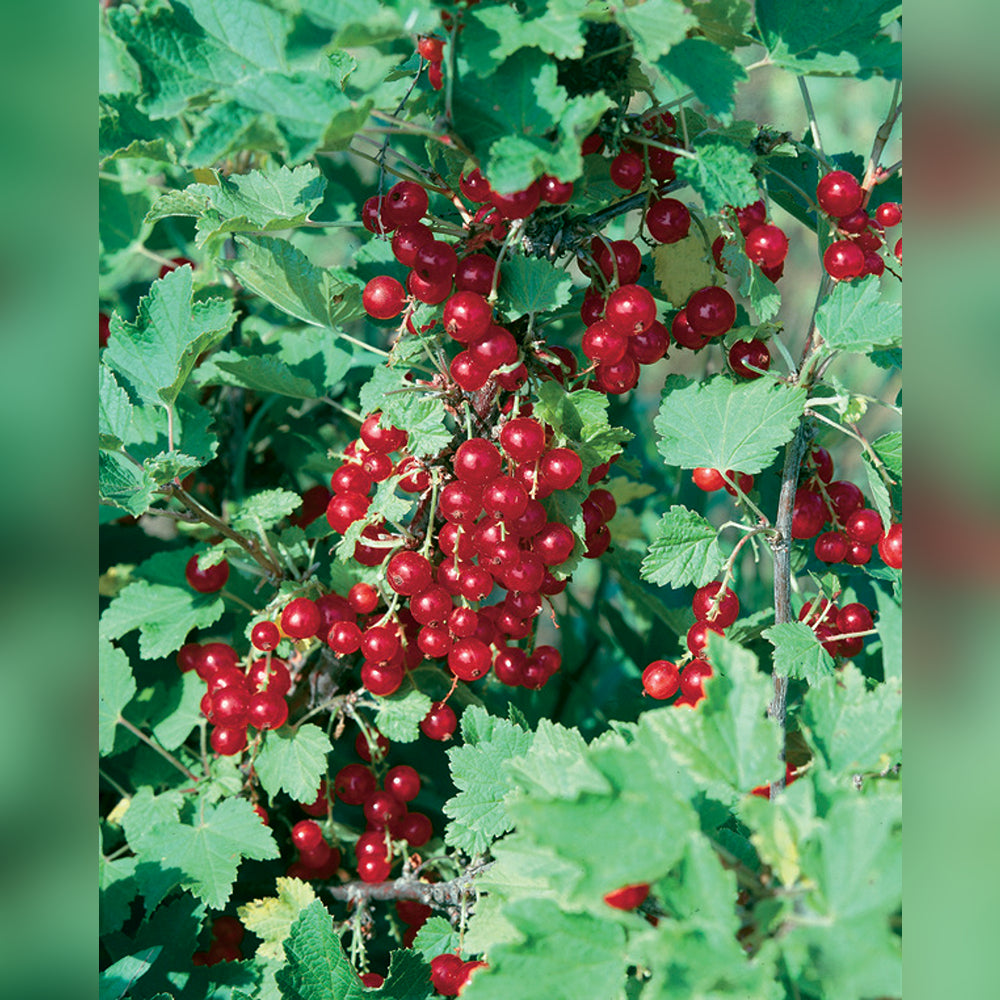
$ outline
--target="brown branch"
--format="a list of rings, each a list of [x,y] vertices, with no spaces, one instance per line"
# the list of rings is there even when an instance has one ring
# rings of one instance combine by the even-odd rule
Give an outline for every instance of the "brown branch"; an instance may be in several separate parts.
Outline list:
[[[356,903],[368,900],[414,900],[424,904],[442,906],[459,904],[472,888],[475,878],[490,867],[493,862],[484,862],[469,869],[463,874],[450,881],[435,883],[422,882],[411,878],[401,878],[390,881],[371,883],[360,881],[347,882],[337,886],[327,886],[326,891],[335,899]]]

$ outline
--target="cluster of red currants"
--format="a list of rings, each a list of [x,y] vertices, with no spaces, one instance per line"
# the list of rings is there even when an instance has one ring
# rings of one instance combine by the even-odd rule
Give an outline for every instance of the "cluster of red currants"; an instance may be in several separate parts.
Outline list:
[[[430,965],[431,970],[430,975],[431,982],[434,988],[441,996],[460,996],[475,969],[485,967],[487,963],[480,961],[463,961],[459,955],[455,953],[447,952],[439,955],[432,959]]]
[[[688,631],[686,640],[690,656],[687,664],[663,660],[652,661],[643,671],[642,680],[645,693],[658,700],[665,700],[673,697],[680,689],[681,695],[673,704],[695,707],[704,697],[703,685],[705,680],[713,675],[712,666],[704,655],[709,631],[723,636],[725,629],[735,622],[739,614],[739,602],[734,592],[718,581],[701,586],[694,594],[692,605],[696,620]]]
[[[852,602],[841,608],[824,597],[805,603],[800,611],[798,618],[812,629],[827,652],[836,657],[849,658],[858,655],[863,649],[865,634],[874,629],[872,610],[860,602]]]
[[[884,242],[884,230],[900,224],[902,220],[902,208],[898,203],[884,202],[877,207],[873,218],[864,208],[866,193],[857,179],[848,171],[836,170],[823,175],[817,186],[817,202],[821,210],[835,220],[839,238],[830,243],[823,254],[823,264],[828,274],[838,280],[847,280],[871,274],[880,276],[885,270],[885,261],[880,252]],[[902,260],[902,238],[895,244],[894,253],[898,260]]]
[[[234,917],[226,915],[220,915],[213,920],[212,931],[213,939],[208,949],[196,951],[192,957],[192,964],[196,966],[210,966],[222,962],[238,961],[244,959],[240,946],[245,933],[242,923]]]
[[[814,550],[817,559],[830,564],[844,562],[850,565],[866,565],[870,560],[874,546],[887,566],[900,569],[902,565],[902,523],[895,523],[885,530],[879,512],[865,506],[865,496],[857,485],[847,480],[833,480],[834,466],[828,451],[821,447],[813,447],[807,456],[804,480],[796,493],[793,510],[792,537],[796,539],[816,538]],[[832,528],[820,533],[829,522]]]
[[[444,41],[434,36],[421,36],[417,43],[417,51],[421,58],[428,62],[428,80],[434,90],[438,91],[442,89],[443,83],[442,66]]]
[[[259,730],[280,728],[288,718],[288,707],[285,697],[291,689],[291,677],[286,663],[279,658],[270,656],[252,661],[246,670],[241,669],[239,657],[231,645],[220,642],[211,642],[206,644],[187,643],[177,653],[177,663],[182,672],[194,671],[207,685],[207,690],[201,700],[201,712],[214,726],[210,735],[211,747],[218,753],[226,756],[240,754],[247,746],[247,729],[251,726]]]

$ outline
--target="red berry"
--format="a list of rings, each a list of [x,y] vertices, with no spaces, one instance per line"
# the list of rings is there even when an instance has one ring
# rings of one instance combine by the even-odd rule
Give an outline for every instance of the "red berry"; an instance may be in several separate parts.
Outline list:
[[[444,703],[435,702],[426,716],[420,724],[421,731],[427,736],[432,739],[443,741],[450,739],[454,732],[457,725],[457,721],[454,711]]]
[[[330,629],[327,638],[328,645],[337,653],[344,655],[356,652],[360,647],[362,633],[359,627],[355,622],[348,621],[336,622]]]
[[[484,296],[488,295],[492,288],[496,265],[495,260],[485,254],[475,253],[464,258],[459,262],[455,276],[455,286],[458,291],[469,291]]]
[[[547,203],[559,205],[567,203],[572,197],[574,186],[572,181],[563,182],[548,174],[542,176],[540,180],[541,190],[541,199]]]
[[[413,551],[404,551],[393,556],[387,565],[386,577],[390,587],[396,592],[404,596],[412,596],[430,586],[433,581],[433,570],[425,557]]]
[[[364,517],[370,505],[370,499],[362,494],[351,491],[346,491],[334,495],[329,502],[326,513],[327,520],[333,530],[341,534],[345,533],[352,523]]]
[[[459,181],[460,190],[467,199],[475,203],[482,203],[489,200],[491,192],[490,186],[481,172],[478,168],[474,168],[470,173],[461,175]]]
[[[642,264],[642,253],[633,242],[626,240],[616,240],[609,243],[606,239],[595,237],[591,242],[591,249],[595,262],[604,277],[618,285],[630,284],[636,281],[640,273]]]
[[[452,293],[453,283],[450,276],[446,276],[440,279],[433,281],[424,278],[414,269],[407,277],[406,286],[408,292],[421,302],[434,305],[442,303]]]
[[[225,559],[213,565],[203,569],[198,566],[198,556],[196,555],[190,558],[185,567],[185,576],[188,583],[193,589],[201,593],[213,593],[223,589],[229,577],[230,568],[228,563]]]
[[[529,497],[523,486],[513,478],[509,476],[498,476],[489,483],[483,491],[482,498],[483,509],[489,514],[508,519],[517,518],[526,508]]]
[[[621,887],[606,894],[603,898],[605,903],[614,908],[622,910],[633,910],[647,898],[650,888],[649,883],[639,883]]]
[[[605,313],[605,319],[614,329],[628,336],[648,329],[656,319],[656,304],[650,292],[641,286],[633,284],[626,284],[615,290],[608,298]]]
[[[637,190],[642,182],[645,175],[645,164],[642,156],[630,150],[626,150],[619,153],[612,161],[610,168],[610,175],[613,182],[619,187],[631,192]]]
[[[853,482],[840,480],[828,484],[826,491],[835,516],[843,525],[850,515],[864,506],[864,496],[861,490]]]
[[[811,538],[818,534],[827,520],[827,514],[826,507],[821,496],[810,490],[800,488],[796,493],[794,501],[791,532],[794,539],[806,539]]]
[[[688,631],[686,640],[689,651],[696,656],[700,655],[707,647],[708,632],[714,632],[719,635],[723,635],[724,631],[720,626],[714,623],[705,621],[696,621]]]
[[[374,856],[366,856],[358,861],[358,875],[361,880],[370,883],[384,881],[388,876],[392,867],[392,860]]]
[[[832,241],[823,254],[823,264],[828,274],[836,280],[848,280],[861,276],[865,269],[865,256],[863,251],[853,242],[849,240]]]
[[[245,727],[224,727],[218,726],[212,730],[210,737],[210,743],[214,751],[223,756],[232,756],[240,753],[247,748],[247,731]]]
[[[277,697],[284,697],[289,691],[291,687],[291,677],[286,663],[277,656],[255,660],[247,674],[247,680],[249,691],[254,694],[266,691],[267,693]]]
[[[430,965],[430,980],[435,990],[440,994],[446,996],[457,996],[465,978],[465,964],[458,955],[451,953],[445,953],[432,959]]]
[[[350,764],[343,767],[335,776],[334,785],[336,794],[346,805],[360,805],[376,790],[376,780],[374,774],[366,767],[360,764]]]
[[[360,975],[361,983],[368,988],[376,988],[380,987],[384,984],[385,980],[383,976],[374,972],[367,972]]]
[[[670,335],[664,325],[658,321],[654,321],[647,329],[633,335],[628,341],[628,353],[639,365],[647,365],[655,363],[664,357],[670,343]]]
[[[539,477],[545,481],[556,490],[566,490],[572,487],[580,478],[583,467],[581,457],[575,452],[568,448],[555,448],[544,454],[539,463]]]
[[[825,483],[830,483],[833,473],[833,462],[829,452],[824,447],[814,446],[810,452],[808,461],[810,466],[814,471],[816,476]]]
[[[734,300],[727,290],[718,286],[709,286],[694,292],[689,299],[684,311],[691,329],[696,333],[706,337],[714,337],[723,334],[731,328],[736,319],[736,309]]]
[[[415,769],[407,765],[398,765],[390,769],[386,776],[384,782],[385,789],[391,793],[402,802],[412,801],[420,792],[421,782],[418,774]]]
[[[708,492],[713,492],[723,488],[725,484],[725,482],[720,472],[714,468],[699,467],[692,470],[692,480],[697,487],[702,490]]]
[[[698,658],[690,661],[681,673],[680,686],[682,694],[688,698],[697,701],[704,695],[703,689],[704,681],[713,675],[713,670],[711,666],[706,660]]]
[[[878,224],[884,228],[891,228],[901,223],[902,219],[902,211],[901,207],[898,203],[890,202],[885,202],[878,206],[875,212],[875,218]]]
[[[477,292],[469,291],[459,291],[450,297],[444,306],[443,317],[446,332],[454,339],[467,344],[471,343],[484,335],[489,328],[492,321],[492,309],[484,297]]]
[[[250,699],[248,711],[249,724],[260,730],[280,728],[287,720],[289,712],[287,703],[283,697],[269,691],[254,693]]]
[[[695,351],[699,350],[709,342],[709,338],[695,331],[688,321],[686,310],[681,310],[673,319],[671,325],[671,335],[674,341],[680,346]]]
[[[402,817],[405,813],[405,805],[388,791],[373,791],[365,800],[363,804],[364,814],[371,828],[384,828]]]
[[[431,821],[425,814],[414,812],[408,812],[396,823],[395,832],[398,838],[406,841],[412,847],[420,847],[427,843],[433,835],[433,827]]]
[[[506,195],[493,191],[490,200],[504,218],[509,219],[520,219],[527,218],[538,206],[541,200],[541,184],[537,179],[526,189]]]
[[[582,340],[582,351],[590,360],[604,364],[609,364],[617,362],[624,358],[629,342],[629,337],[624,333],[617,330],[608,322],[599,320],[585,330]]]
[[[362,303],[366,313],[374,318],[382,320],[389,320],[399,315],[402,311],[406,301],[406,291],[400,282],[388,275],[378,275],[370,280],[365,286],[362,296]]]
[[[892,525],[886,533],[877,543],[878,552],[886,566],[891,568],[902,569],[902,523],[897,523]]]
[[[236,918],[228,915],[221,915],[213,920],[212,931],[213,937],[221,943],[231,945],[239,945],[243,939],[245,932],[243,924]]]
[[[746,236],[755,228],[763,224],[766,218],[766,207],[763,200],[759,200],[747,206],[735,210],[738,225],[742,234]]]
[[[745,247],[748,258],[762,267],[774,268],[782,264],[787,255],[788,247],[788,240],[785,234],[779,227],[772,225],[759,225],[747,233]]]
[[[838,611],[836,617],[837,628],[840,633],[847,634],[871,630],[874,626],[870,610],[863,604],[856,602],[844,606]]]
[[[393,253],[397,260],[408,268],[415,265],[417,253],[422,246],[434,239],[433,231],[427,226],[420,222],[409,225],[402,226],[394,233],[391,243]]]
[[[686,205],[676,199],[667,197],[653,202],[647,211],[645,219],[650,235],[660,243],[671,244],[684,239],[688,234],[691,220],[690,213]]]
[[[462,524],[472,523],[482,510],[482,497],[479,489],[467,483],[456,481],[449,484],[442,489],[439,499],[439,509],[441,513],[447,520]]]
[[[317,847],[323,840],[322,828],[312,820],[302,820],[293,826],[291,832],[291,838],[294,846],[301,852],[307,852]]]
[[[877,544],[883,535],[884,531],[881,518],[877,511],[866,508],[861,508],[850,514],[844,522],[845,532],[850,540],[869,546]]]
[[[899,238],[894,248],[894,254],[899,262],[901,263],[902,259],[903,243],[902,238]]]
[[[381,422],[382,415],[380,411],[375,411],[367,416],[361,426],[359,433],[360,438],[364,444],[370,451],[385,454],[402,449],[406,446],[408,438],[408,432]]]
[[[176,659],[178,667],[183,674],[196,669],[201,659],[202,649],[201,645],[197,643],[187,643],[178,651]]]
[[[389,225],[384,215],[384,198],[377,196],[372,196],[365,201],[362,208],[361,217],[364,228],[371,232],[382,235],[387,234],[395,227]]]
[[[499,440],[506,455],[515,463],[532,462],[540,458],[544,451],[546,442],[545,430],[538,421],[525,417],[517,417],[507,422],[500,431]]]
[[[746,341],[738,341],[733,344],[728,353],[730,366],[737,375],[747,379],[756,379],[762,377],[762,372],[770,369],[771,357],[767,344],[757,338]],[[758,371],[753,369],[762,369]]]
[[[417,275],[426,282],[436,283],[446,281],[450,282],[456,273],[458,261],[454,248],[449,244],[437,239],[433,239],[420,247],[415,256],[414,270]]]
[[[848,551],[849,542],[844,534],[838,531],[829,531],[818,536],[814,544],[814,551],[817,558],[821,561],[832,564],[843,561]]]
[[[595,132],[585,138],[581,144],[581,154],[584,156],[598,152],[602,149],[604,144],[603,139],[599,133]]]
[[[322,622],[322,616],[315,602],[303,597],[292,600],[283,610],[280,621],[281,630],[287,635],[294,639],[302,639],[315,636]]]
[[[463,442],[457,447],[453,460],[454,471],[458,479],[477,487],[495,479],[500,473],[502,465],[502,458],[496,446],[483,438],[477,437]]]
[[[200,656],[196,662],[195,669],[199,677],[207,682],[211,680],[221,672],[227,670],[233,671],[239,659],[234,649],[226,643],[216,642],[205,644],[201,648]]]
[[[672,697],[678,690],[680,682],[680,673],[675,663],[665,660],[656,660],[649,663],[642,673],[642,684],[645,692],[655,699],[662,700]]]
[[[617,362],[600,364],[595,371],[594,387],[606,393],[620,395],[631,390],[637,385],[639,376],[639,364],[631,354],[627,355]]]
[[[718,606],[713,613],[713,607],[721,585],[718,581],[704,585],[696,591],[692,600],[692,608],[698,621],[710,621],[719,628],[727,628],[737,620],[740,608],[739,601],[735,593],[727,587],[718,602]]]
[[[852,174],[843,170],[835,170],[821,178],[817,186],[817,201],[820,207],[826,214],[839,218],[850,214],[860,208],[864,197],[860,184]]]

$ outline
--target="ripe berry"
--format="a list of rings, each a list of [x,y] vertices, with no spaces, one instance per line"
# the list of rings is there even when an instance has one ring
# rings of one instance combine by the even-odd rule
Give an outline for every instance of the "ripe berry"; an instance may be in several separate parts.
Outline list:
[[[416,812],[407,812],[395,825],[393,833],[401,839],[407,841],[411,848],[423,846],[433,837],[433,827],[431,821],[426,815]]]
[[[814,544],[814,551],[817,558],[821,561],[832,564],[843,561],[848,551],[849,542],[845,535],[838,531],[828,531],[818,536]]]
[[[314,601],[304,597],[292,600],[283,610],[280,621],[281,629],[284,633],[294,639],[303,639],[316,635],[321,623],[322,619],[319,609]]]
[[[307,852],[316,848],[324,841],[321,827],[312,820],[302,820],[293,826],[291,832],[291,839],[294,846],[301,852]]]
[[[401,818],[405,811],[405,805],[388,791],[375,791],[365,798],[363,805],[364,814],[371,828],[383,828]]]
[[[287,703],[283,697],[268,691],[255,693],[250,699],[248,711],[249,724],[260,730],[280,728],[287,720],[289,712]]]
[[[229,577],[230,568],[228,563],[225,559],[204,569],[200,568],[198,564],[198,556],[196,555],[190,558],[185,567],[185,576],[188,583],[193,589],[201,593],[213,593],[223,589]]]
[[[827,519],[826,507],[821,496],[809,490],[800,488],[796,493],[794,501],[791,532],[794,539],[805,539],[812,538],[820,532]]]
[[[827,449],[818,446],[814,446],[809,453],[808,462],[809,466],[813,469],[816,476],[825,483],[830,483],[833,473],[833,461]]]
[[[865,270],[865,256],[863,251],[853,242],[849,240],[839,240],[831,243],[824,252],[823,259],[824,267],[829,275],[837,280],[848,280],[861,276]]]
[[[391,245],[393,253],[397,260],[407,267],[414,267],[417,253],[422,246],[434,239],[433,231],[427,226],[419,222],[411,225],[401,226],[393,235]]]
[[[417,183],[410,181],[400,181],[391,188],[385,197],[382,209],[383,219],[394,228],[419,222],[428,209],[429,199],[426,190]]]
[[[374,318],[382,320],[388,320],[397,316],[401,313],[406,301],[406,291],[400,282],[388,275],[378,275],[370,280],[365,286],[362,296],[362,303],[366,313]]]
[[[862,565],[866,564],[870,561],[872,552],[872,546],[848,539],[848,551],[844,557],[844,562],[850,565]]]
[[[768,347],[763,341],[755,338],[748,341],[736,341],[730,349],[728,356],[730,365],[736,374],[747,379],[756,379],[762,377],[762,371],[767,371],[770,367],[771,357]],[[762,369],[757,372],[753,369]]]
[[[850,514],[844,523],[846,535],[852,541],[871,546],[877,544],[884,532],[881,518],[877,511],[866,508],[861,508]]]
[[[464,982],[465,976],[465,964],[458,955],[451,953],[445,953],[432,959],[430,965],[431,970],[430,975],[431,983],[436,991],[445,996],[454,996],[458,995],[460,987]]]
[[[680,683],[680,673],[675,663],[665,660],[656,660],[649,663],[642,673],[642,684],[645,692],[655,699],[662,700],[672,697],[678,690]]]
[[[436,702],[432,706],[427,715],[420,724],[421,731],[427,736],[432,739],[443,741],[450,739],[454,732],[457,725],[457,719],[453,710],[444,703]]]
[[[330,628],[327,639],[328,644],[337,654],[346,655],[356,652],[360,647],[362,633],[356,622],[344,621],[336,623]]]
[[[433,581],[433,572],[430,564],[424,556],[412,551],[404,551],[393,556],[387,565],[386,577],[390,587],[396,592],[404,596],[412,596],[430,586]]]
[[[709,342],[709,338],[695,331],[688,321],[686,310],[681,310],[672,320],[670,333],[674,341],[680,346],[695,351],[699,350]]]
[[[391,859],[387,859],[371,856],[366,856],[358,861],[358,875],[361,880],[367,882],[380,882],[385,880],[391,871],[392,863]]]
[[[817,186],[817,201],[821,209],[827,214],[838,218],[846,216],[860,208],[864,197],[860,184],[854,176],[845,170],[835,170],[821,178]]]
[[[831,483],[826,487],[827,494],[835,516],[843,525],[850,515],[864,506],[864,496],[860,488],[850,481],[839,480]]]
[[[374,774],[367,768],[360,764],[350,764],[343,767],[336,775],[334,781],[335,794],[346,804],[351,805],[360,805],[376,790],[376,780]]]
[[[361,983],[367,988],[376,988],[380,987],[384,984],[385,980],[383,976],[374,972],[367,972],[360,975]]]
[[[627,284],[616,289],[608,298],[605,313],[605,319],[613,328],[628,336],[648,329],[656,319],[656,304],[650,292],[643,287],[633,284]]]
[[[212,930],[213,938],[221,943],[235,946],[240,944],[244,937],[245,931],[243,924],[236,918],[228,915],[221,915],[213,921]]]
[[[361,217],[364,228],[373,233],[380,234],[388,234],[394,227],[389,225],[383,214],[384,204],[384,198],[377,196],[372,196],[365,201],[362,208]]]
[[[247,746],[247,732],[245,727],[227,727],[217,726],[212,731],[210,737],[210,743],[214,751],[223,756],[232,756],[242,752]]]
[[[381,422],[382,415],[380,410],[367,415],[361,426],[359,433],[359,437],[367,448],[374,452],[386,454],[405,448],[409,436],[406,431]]]
[[[721,473],[717,469],[702,467],[692,469],[692,480],[695,486],[706,492],[713,492],[723,488],[725,483]]]
[[[406,286],[408,292],[421,302],[434,305],[439,304],[449,297],[452,291],[453,283],[450,275],[435,281],[425,279],[413,269],[407,277]]]
[[[491,191],[490,186],[481,172],[478,168],[474,168],[470,173],[461,175],[459,181],[461,193],[469,200],[475,203],[482,203],[489,200]]]
[[[216,642],[206,644],[201,647],[200,655],[195,665],[195,669],[199,677],[207,682],[226,670],[233,671],[239,659],[234,649],[226,643]]]
[[[246,675],[248,688],[251,693],[266,692],[272,696],[283,697],[288,693],[291,687],[291,677],[286,663],[277,657],[270,657],[254,661]]]
[[[878,552],[886,566],[891,568],[902,569],[902,523],[896,523],[891,526],[888,531],[877,543]]]
[[[891,228],[901,223],[902,219],[902,211],[901,207],[898,203],[886,202],[878,206],[875,212],[875,218],[878,224],[884,228]]]
[[[694,292],[689,299],[684,311],[689,325],[694,332],[706,337],[714,337],[723,334],[731,328],[736,319],[736,309],[734,300],[726,289],[716,286],[709,286]]]
[[[443,241],[435,239],[424,244],[416,253],[414,268],[416,274],[424,281],[434,283],[452,280],[457,270],[457,256],[453,247]]]
[[[407,765],[398,765],[389,770],[384,779],[384,786],[386,790],[394,795],[399,801],[410,802],[420,793],[421,782],[418,774],[415,769]]]
[[[541,200],[541,183],[536,180],[526,189],[506,195],[493,191],[491,193],[490,200],[502,217],[509,219],[520,219],[527,218],[538,206]]]
[[[748,258],[762,267],[774,268],[782,264],[788,253],[788,240],[785,234],[779,227],[772,225],[760,225],[751,230],[746,237],[745,247]]]
[[[719,600],[717,610],[713,613],[713,606],[721,585],[718,581],[704,585],[696,591],[692,600],[692,608],[698,621],[710,621],[719,628],[727,628],[737,620],[740,608],[739,601],[735,593],[727,587]]]
[[[637,280],[642,267],[642,253],[633,242],[626,240],[607,241],[606,239],[595,237],[591,242],[591,249],[595,262],[603,275],[609,281],[613,281],[618,285],[631,284]]]
[[[480,485],[493,480],[500,474],[502,459],[499,451],[492,443],[482,438],[472,438],[459,445],[454,456],[453,463],[455,474],[460,480],[475,485]]]
[[[703,682],[714,674],[711,666],[706,660],[698,658],[690,661],[681,673],[680,687],[682,694],[693,700],[699,700],[703,695]]]
[[[577,453],[567,448],[555,448],[544,454],[539,463],[539,477],[545,481],[556,490],[568,490],[578,481],[582,473],[582,460]]]
[[[649,883],[639,883],[622,887],[606,894],[603,898],[605,903],[614,908],[622,910],[633,910],[647,898],[650,888]]]
[[[492,320],[492,310],[485,298],[477,292],[469,291],[459,291],[450,297],[444,306],[443,317],[446,332],[454,339],[467,344],[471,343],[484,335],[489,328]]]
[[[545,566],[556,566],[566,561],[570,556],[575,548],[576,540],[574,533],[566,524],[559,522],[552,522],[545,525],[535,536],[532,541],[532,550]]]
[[[611,180],[618,186],[630,192],[636,191],[642,182],[645,175],[645,164],[642,156],[628,149],[619,153],[612,161],[610,168]]]
[[[662,198],[652,203],[647,211],[645,221],[651,237],[661,243],[668,244],[676,243],[688,235],[691,220],[690,213],[686,205],[674,198]]]
[[[541,199],[550,204],[560,205],[568,202],[572,197],[574,186],[572,181],[563,182],[548,174],[542,176],[540,180],[541,190]]]
[[[457,481],[448,484],[442,489],[439,499],[439,509],[441,513],[447,520],[462,524],[472,523],[482,510],[482,497],[479,489],[461,481]]]
[[[619,361],[625,356],[629,343],[629,337],[615,328],[608,322],[599,320],[585,330],[582,340],[582,348],[584,355],[593,361],[603,364],[611,364]]]
[[[742,234],[746,236],[754,229],[764,223],[766,218],[766,207],[763,200],[759,200],[749,205],[735,210],[737,222]]]
[[[176,659],[179,670],[184,673],[196,670],[201,658],[202,648],[200,644],[196,643],[187,643],[178,651]]]
[[[600,364],[595,371],[594,387],[603,392],[616,395],[620,395],[631,390],[637,385],[639,376],[639,364],[631,354],[627,354],[621,360],[611,363]]]
[[[352,523],[364,517],[370,505],[370,499],[362,494],[351,491],[334,494],[327,507],[326,516],[332,529],[340,534],[344,534]]]
[[[254,625],[251,634],[251,641],[253,646],[260,651],[273,651],[280,642],[281,636],[277,625],[271,621],[262,621]]]
[[[455,286],[458,291],[469,291],[484,296],[488,295],[492,288],[496,265],[495,260],[485,254],[475,253],[464,258],[459,262],[455,276]]]
[[[714,632],[719,635],[724,635],[724,630],[715,623],[704,621],[696,621],[688,631],[686,639],[687,646],[691,653],[696,656],[702,653],[707,646],[708,632]]]
[[[513,519],[519,516],[526,508],[529,498],[523,486],[510,476],[497,476],[483,489],[482,500],[483,508],[488,514],[509,519]]]
[[[235,686],[231,686],[220,689],[211,695],[211,717],[213,721],[221,725],[236,727],[245,727],[248,721],[249,696],[245,690]]]
[[[871,630],[874,626],[871,613],[865,605],[856,602],[844,606],[836,615],[836,623],[839,633],[848,634]]]
[[[499,440],[506,455],[515,463],[532,462],[540,458],[545,449],[546,437],[544,429],[538,421],[525,417],[517,417],[507,422],[500,431]]]

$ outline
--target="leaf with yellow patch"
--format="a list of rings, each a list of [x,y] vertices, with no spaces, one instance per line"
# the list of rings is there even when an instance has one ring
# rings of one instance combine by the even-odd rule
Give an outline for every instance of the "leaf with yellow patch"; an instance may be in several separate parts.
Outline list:
[[[712,220],[705,220],[704,224],[708,239],[708,244],[699,227],[693,227],[687,237],[675,243],[658,246],[652,251],[655,280],[671,304],[681,309],[694,291],[716,283],[721,276],[716,269],[711,252],[711,242],[722,233],[717,223]]]
[[[276,881],[278,895],[254,900],[238,908],[238,916],[246,928],[263,940],[257,951],[259,959],[284,959],[283,943],[288,936],[298,914],[317,898],[311,885],[296,878],[279,877]]]

